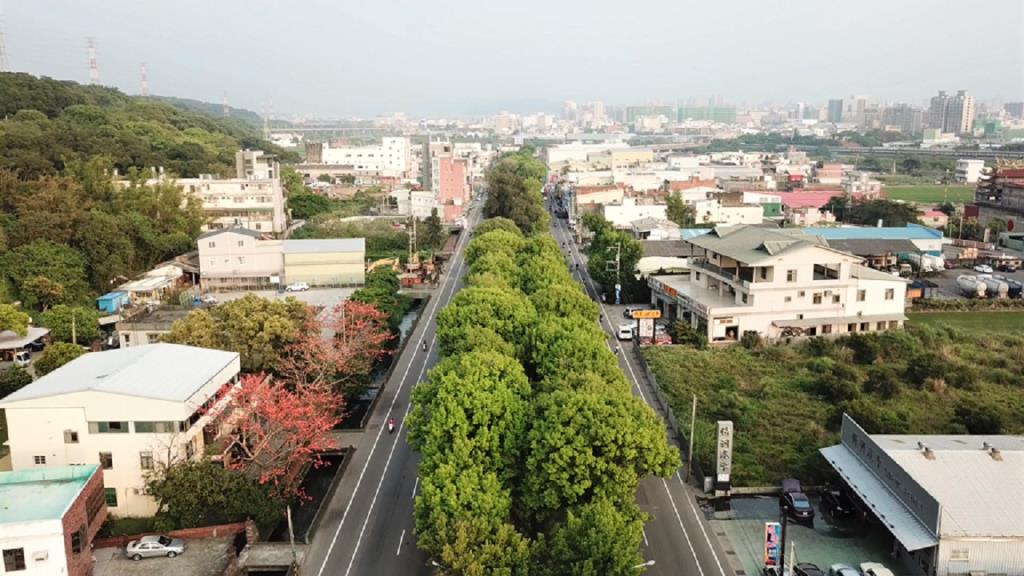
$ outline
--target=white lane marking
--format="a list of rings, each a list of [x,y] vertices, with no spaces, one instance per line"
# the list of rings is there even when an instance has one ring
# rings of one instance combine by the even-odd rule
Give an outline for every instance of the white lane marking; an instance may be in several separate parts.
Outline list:
[[[647,538],[646,530],[642,529],[643,538],[644,544],[645,547],[649,547],[648,536]]]
[[[374,454],[385,427],[381,426],[358,478],[357,483],[344,510],[342,518],[332,538],[330,545],[317,574],[322,576],[338,539],[355,497],[358,492],[368,467],[373,460]],[[416,350],[414,345],[408,363],[398,387],[385,416],[390,416],[405,384],[409,372],[415,361]],[[434,301],[432,311],[421,333],[426,332],[430,322],[436,312],[446,287],[442,286],[441,297]],[[445,284],[451,283],[454,287],[453,276],[445,279]],[[458,257],[462,257],[461,248],[457,246]],[[466,236],[459,240],[463,245]]]
[[[691,511],[702,532],[708,548],[717,565],[721,576],[725,576],[721,562],[712,544],[701,519],[691,500],[687,498]],[[677,509],[676,504],[667,483],[662,479],[665,490],[675,512],[677,519],[686,539],[694,559],[702,576],[703,572],[696,554]],[[633,382],[643,401],[653,408],[643,391],[640,385],[627,354],[623,353],[622,356],[631,375]],[[607,316],[604,303],[597,301],[599,307],[610,329],[612,328],[610,318]],[[596,286],[588,275],[584,277],[590,285],[592,291],[597,294]],[[576,247],[570,238],[569,243],[570,256]],[[685,493],[686,487],[681,478],[677,469],[676,474],[677,478],[682,485]],[[561,230],[560,226],[555,228]]]
[[[404,528],[401,533],[397,549],[396,550],[396,556],[400,555],[401,550],[404,537],[406,531]]]
[[[415,479],[414,486],[411,497],[414,499],[415,497],[418,486],[419,479],[417,474]]]
[[[406,405],[405,414],[399,426],[398,435],[390,450],[369,508],[360,529],[359,534],[348,565],[344,575],[347,576],[350,574],[354,561],[358,554],[365,531],[369,520],[372,515],[375,505],[377,499],[385,477],[389,469],[391,459],[400,439],[403,428],[409,412],[411,408],[411,402]],[[429,357],[437,340],[436,333],[431,338],[430,344],[426,352],[427,355],[416,382],[421,381],[427,367]],[[464,264],[464,258],[459,263],[455,268],[455,272],[448,280],[456,279],[461,275]],[[449,292],[447,300],[450,301],[454,294],[456,281],[452,281],[449,286],[453,289]],[[436,312],[436,305],[442,299],[444,299],[444,293],[447,287],[442,287],[441,296],[435,303],[434,311]],[[430,321],[434,319],[433,312],[423,330],[426,331]],[[403,386],[408,372],[408,367],[403,378],[402,384]],[[461,249],[457,249],[458,259],[462,256]],[[460,241],[465,240],[464,236]],[[395,399],[399,396],[397,393]]]

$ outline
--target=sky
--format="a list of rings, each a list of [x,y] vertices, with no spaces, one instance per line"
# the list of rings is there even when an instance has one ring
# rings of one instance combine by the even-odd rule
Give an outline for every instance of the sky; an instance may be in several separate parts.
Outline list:
[[[364,117],[404,112],[411,116],[470,116],[501,112],[558,111],[563,100],[604,102],[610,105],[665,103],[716,96],[735,104],[814,102],[857,94],[885,101],[921,103],[940,89],[970,91],[979,100],[1024,100],[1024,1],[1020,0],[639,0],[277,0],[0,0],[0,22],[10,70],[88,82],[87,37],[95,37],[100,82],[133,94],[141,92],[140,63],[146,62],[151,93],[210,101],[280,115],[327,118]]]

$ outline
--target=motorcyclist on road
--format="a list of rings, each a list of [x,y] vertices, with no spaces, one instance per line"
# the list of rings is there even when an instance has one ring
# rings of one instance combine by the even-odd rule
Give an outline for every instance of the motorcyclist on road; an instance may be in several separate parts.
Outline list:
[[[395,422],[394,418],[389,418],[388,423],[388,429],[389,433],[393,432],[395,426]]]
[[[425,340],[424,340],[420,343],[422,343],[422,347],[423,351],[426,351],[428,347],[427,348],[427,344]]]

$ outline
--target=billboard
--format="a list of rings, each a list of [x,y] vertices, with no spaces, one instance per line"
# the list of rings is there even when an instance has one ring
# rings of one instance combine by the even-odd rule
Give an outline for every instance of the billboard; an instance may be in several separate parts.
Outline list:
[[[726,491],[730,489],[733,443],[733,421],[717,421],[716,468],[716,491]]]
[[[781,546],[781,524],[778,522],[765,522],[763,563],[765,567],[778,567],[779,565]]]
[[[635,319],[656,319],[661,317],[661,311],[656,309],[646,310],[636,310],[632,311],[632,317]]]

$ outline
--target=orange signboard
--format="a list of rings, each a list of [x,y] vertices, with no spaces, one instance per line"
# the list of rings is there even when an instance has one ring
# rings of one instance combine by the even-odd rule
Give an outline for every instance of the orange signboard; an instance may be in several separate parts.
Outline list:
[[[632,318],[637,319],[657,319],[661,317],[661,310],[635,310],[632,314]]]

